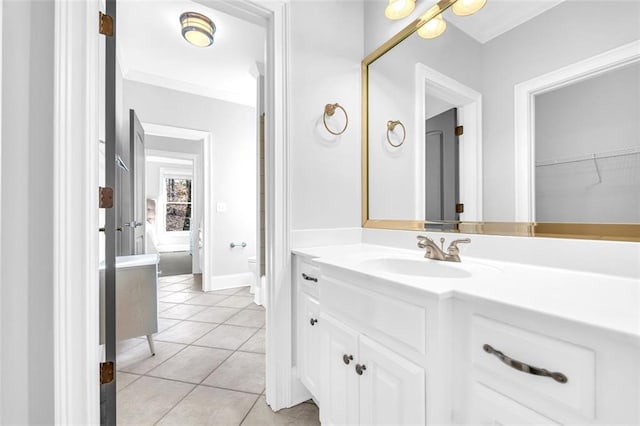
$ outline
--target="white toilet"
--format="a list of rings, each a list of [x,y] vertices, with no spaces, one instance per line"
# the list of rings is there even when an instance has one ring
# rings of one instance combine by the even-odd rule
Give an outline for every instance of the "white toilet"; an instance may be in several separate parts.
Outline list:
[[[257,265],[256,256],[252,256],[248,258],[248,264],[249,270],[252,274],[252,279],[250,291],[254,296],[254,302],[259,305],[262,305],[262,297],[261,286],[259,283],[259,279],[257,271]]]

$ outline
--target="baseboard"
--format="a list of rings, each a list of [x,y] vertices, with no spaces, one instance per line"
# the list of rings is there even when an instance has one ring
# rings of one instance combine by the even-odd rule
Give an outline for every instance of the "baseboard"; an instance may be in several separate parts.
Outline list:
[[[242,287],[251,285],[254,278],[252,272],[245,272],[247,273],[232,274],[228,275],[214,276],[211,277],[210,282],[211,288],[205,289],[203,290],[207,291],[212,291],[225,289],[232,288]]]

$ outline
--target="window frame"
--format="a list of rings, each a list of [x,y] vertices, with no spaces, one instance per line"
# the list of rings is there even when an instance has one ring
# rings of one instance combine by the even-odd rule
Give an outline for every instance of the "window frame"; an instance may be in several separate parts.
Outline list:
[[[160,187],[162,192],[160,197],[161,219],[162,220],[158,221],[158,210],[156,213],[156,221],[160,226],[160,233],[165,236],[176,236],[174,237],[188,236],[191,234],[193,227],[193,212],[195,211],[194,188],[194,182],[193,173],[186,170],[160,168]],[[169,204],[191,204],[192,211],[190,229],[187,231],[167,231],[166,226],[167,217],[166,215],[166,211]],[[191,181],[191,203],[181,202],[170,202],[167,200],[166,189],[166,179],[185,179]]]

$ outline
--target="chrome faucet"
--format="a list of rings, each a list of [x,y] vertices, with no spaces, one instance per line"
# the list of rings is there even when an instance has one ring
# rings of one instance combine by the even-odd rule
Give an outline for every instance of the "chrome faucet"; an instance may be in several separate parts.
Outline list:
[[[458,243],[470,243],[471,241],[469,238],[457,239],[451,242],[447,249],[446,254],[443,249],[445,238],[440,238],[441,248],[430,238],[426,236],[417,236],[418,242],[417,247],[426,249],[425,256],[423,257],[435,260],[456,262],[460,262]]]

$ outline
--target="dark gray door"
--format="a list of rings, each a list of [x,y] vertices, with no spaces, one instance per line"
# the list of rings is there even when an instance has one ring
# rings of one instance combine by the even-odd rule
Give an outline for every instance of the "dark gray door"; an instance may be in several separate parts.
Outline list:
[[[134,110],[130,109],[130,141],[131,183],[132,191],[130,191],[132,197],[131,201],[132,219],[128,226],[128,231],[131,241],[131,255],[145,254],[146,199],[145,188],[145,164],[144,141],[144,130]]]
[[[113,35],[105,37],[106,49],[105,88],[105,183],[107,187],[113,188],[114,194],[114,203],[117,203],[118,188],[116,184],[116,92],[115,88],[116,64],[116,0],[106,0],[106,14],[112,17],[114,26]],[[104,312],[105,324],[105,363],[112,363],[113,371],[116,371],[116,312],[115,308],[116,298],[116,280],[115,267],[116,245],[116,207],[105,210],[105,298]],[[100,391],[100,403],[101,425],[116,425],[116,381],[114,372],[113,379],[110,383],[101,384]]]
[[[457,116],[457,110],[454,108],[426,120],[425,179],[425,219],[429,221],[439,221],[458,220],[459,216],[456,212],[456,204],[459,203],[458,154],[458,136],[456,136]]]

